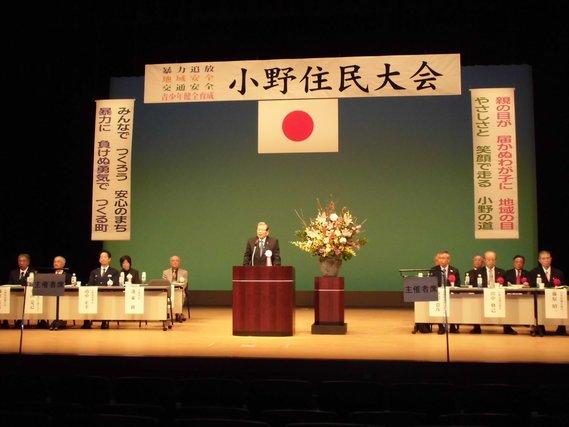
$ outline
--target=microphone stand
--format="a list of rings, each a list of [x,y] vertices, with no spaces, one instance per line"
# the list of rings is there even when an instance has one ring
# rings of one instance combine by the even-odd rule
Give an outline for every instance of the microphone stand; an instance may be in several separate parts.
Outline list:
[[[441,270],[441,278],[443,283],[444,303],[445,328],[446,344],[446,349],[447,363],[450,363],[449,338],[449,334],[448,313],[448,307],[447,294],[446,289],[447,291],[447,286],[445,276]]]
[[[24,285],[24,292],[23,299],[22,314],[20,322],[20,332],[19,351],[20,356],[22,353],[23,340],[24,322],[25,307],[26,301],[28,282],[26,277],[26,281]]]
[[[258,243],[258,239],[255,243],[254,248],[252,255],[251,262],[251,266],[254,266],[254,257],[256,250],[257,245]]]

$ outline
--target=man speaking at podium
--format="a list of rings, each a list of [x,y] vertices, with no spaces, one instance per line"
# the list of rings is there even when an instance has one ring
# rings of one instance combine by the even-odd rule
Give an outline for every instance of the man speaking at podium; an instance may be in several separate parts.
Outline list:
[[[269,237],[269,227],[267,223],[263,222],[259,222],[257,225],[257,237],[250,238],[247,242],[243,260],[243,265],[261,266],[272,265],[280,265],[281,263],[278,239],[273,237]]]

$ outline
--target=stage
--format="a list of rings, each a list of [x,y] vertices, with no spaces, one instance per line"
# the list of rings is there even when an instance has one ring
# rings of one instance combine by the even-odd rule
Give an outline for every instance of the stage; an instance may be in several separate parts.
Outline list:
[[[310,331],[315,316],[312,308],[297,308],[295,315],[295,335],[287,337],[232,336],[232,308],[192,307],[191,318],[182,323],[175,323],[172,329],[163,332],[161,322],[137,323],[111,322],[109,330],[100,330],[98,321],[91,330],[80,329],[81,322],[65,330],[55,331],[25,328],[22,342],[22,355],[36,355],[134,357],[146,357],[260,359],[346,361],[446,362],[446,336],[436,334],[436,325],[432,334],[413,334],[413,309],[346,309],[345,317],[349,332],[345,335],[313,335]],[[565,364],[569,362],[569,337],[550,335],[541,338],[530,336],[528,327],[514,327],[520,333],[515,336],[502,334],[501,326],[483,326],[481,335],[469,335],[471,326],[462,325],[460,334],[450,334],[448,338],[451,362]],[[20,330],[0,330],[0,354],[17,354],[20,346]]]

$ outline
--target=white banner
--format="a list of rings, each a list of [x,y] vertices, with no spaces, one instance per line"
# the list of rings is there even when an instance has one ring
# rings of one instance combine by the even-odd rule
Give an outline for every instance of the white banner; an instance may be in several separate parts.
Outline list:
[[[96,100],[96,108],[94,142],[92,213],[91,240],[130,240],[131,226],[131,163],[134,99]]]
[[[129,285],[125,285],[124,308],[126,314],[144,314],[144,287],[142,287],[137,284],[131,284]]]
[[[79,294],[78,303],[78,312],[81,314],[96,314],[98,311],[98,286],[83,286],[78,289]]]
[[[567,319],[568,315],[567,308],[567,289],[550,289],[545,289],[545,317],[551,319]]]
[[[459,53],[426,55],[328,58],[282,59],[245,61],[155,64],[145,65],[144,103],[208,102],[219,101],[241,101],[283,99],[336,98],[405,96],[461,95],[461,74]]]
[[[445,309],[448,317],[450,314],[450,289],[447,287],[438,287],[438,301],[429,301],[429,316],[434,317],[445,317]],[[446,309],[444,308],[446,304]],[[445,293],[445,289],[446,291],[446,296]]]
[[[25,311],[24,309],[25,314],[39,314],[43,313],[43,296],[33,296],[33,286],[27,286],[25,292],[26,292]]]
[[[10,294],[11,288],[8,286],[0,286],[0,314],[6,314],[10,313]]]
[[[471,98],[473,142],[474,194],[474,233],[476,239],[519,238],[518,181],[516,143],[516,125],[514,88],[491,88],[487,89],[471,89]]]
[[[483,292],[484,298],[484,317],[491,318],[502,318],[506,317],[505,302],[505,288],[484,288]]]

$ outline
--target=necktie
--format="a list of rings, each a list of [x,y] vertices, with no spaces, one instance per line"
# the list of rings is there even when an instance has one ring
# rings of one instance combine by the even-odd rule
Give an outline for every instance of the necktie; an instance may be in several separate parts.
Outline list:
[[[25,276],[25,272],[20,271],[20,279],[23,279]]]
[[[488,284],[489,286],[494,284],[495,283],[494,278],[494,273],[493,269],[490,269],[489,272],[488,280]]]
[[[443,277],[443,283],[445,283],[446,285],[447,279],[447,269],[445,268],[442,269]]]
[[[261,240],[260,243],[260,256],[262,256],[264,251],[264,240]]]
[[[550,269],[546,270],[546,276],[548,283],[550,280]]]
[[[172,272],[172,280],[173,282],[177,282],[177,270],[173,269]]]
[[[521,274],[520,270],[516,270],[516,284],[520,284],[521,282]]]
[[[105,276],[106,272],[106,268],[103,268],[102,271],[101,276]]]

